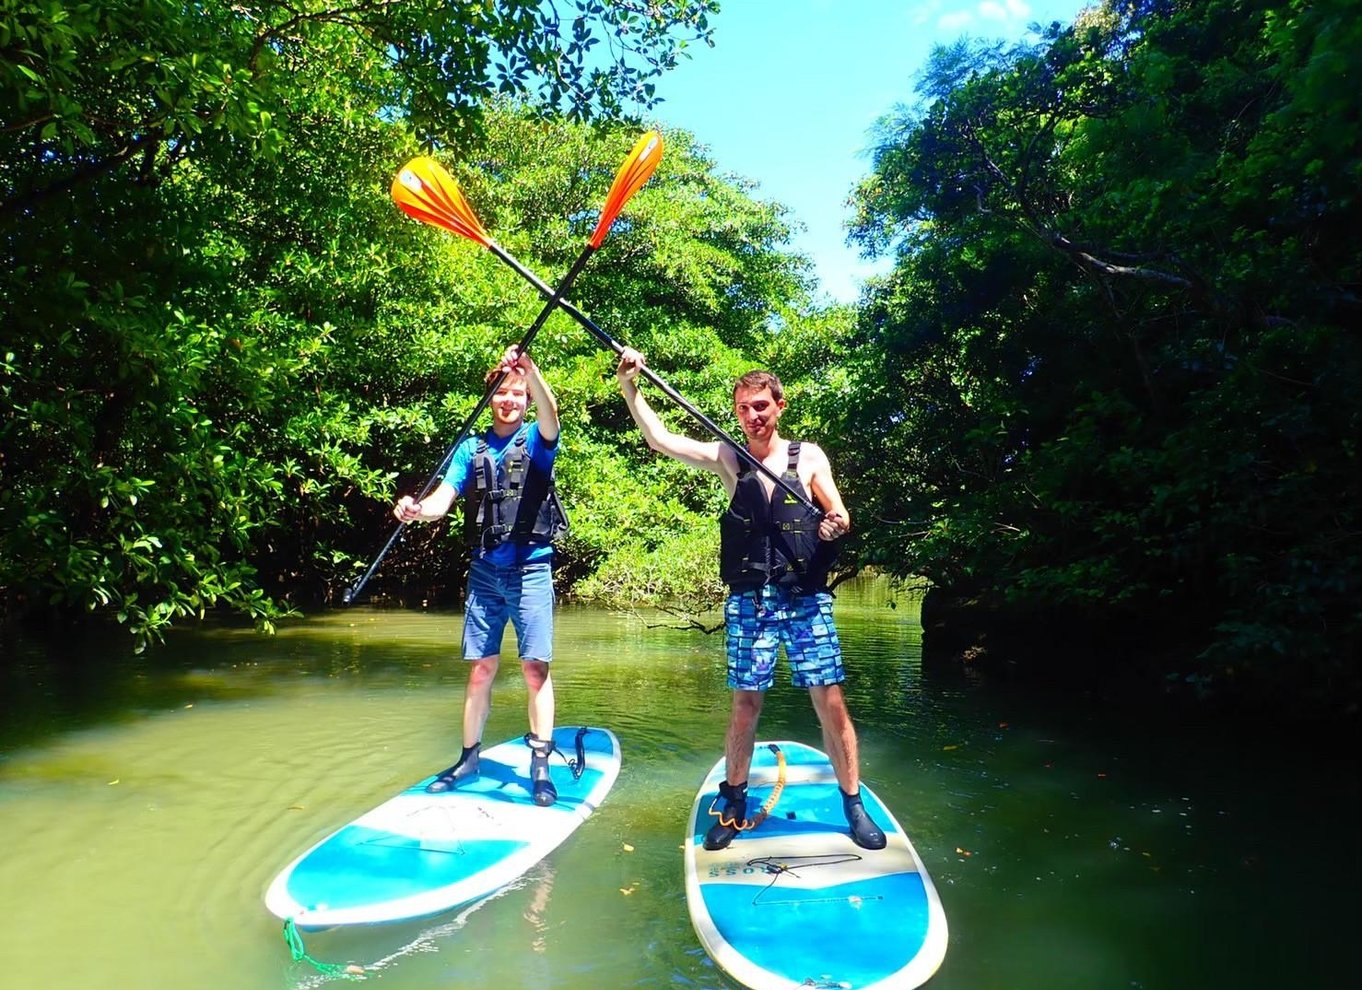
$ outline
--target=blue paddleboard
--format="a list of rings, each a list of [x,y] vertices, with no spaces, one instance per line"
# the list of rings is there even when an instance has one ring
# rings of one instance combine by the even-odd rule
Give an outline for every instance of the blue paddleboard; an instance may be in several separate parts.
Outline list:
[[[550,758],[550,770],[559,798],[547,809],[533,804],[529,780],[530,750],[520,737],[480,751],[480,776],[444,793],[428,794],[424,788],[435,776],[428,776],[314,845],[280,873],[267,890],[264,903],[273,914],[305,928],[388,922],[432,915],[488,895],[521,875],[566,839],[600,804],[618,777],[621,759],[618,739],[608,729],[567,726],[554,731],[554,741],[563,755],[585,767],[579,778],[557,753]]]
[[[757,743],[749,778],[749,818],[765,804],[779,778],[779,762],[773,744],[785,758],[784,787],[768,816],[756,828],[740,833],[725,850],[707,851],[701,840],[715,820],[709,809],[719,810],[718,785],[724,778],[725,762],[722,758],[703,781],[692,809],[685,849],[686,895],[692,924],[705,950],[729,976],[753,990],[792,990],[797,987],[844,988],[848,990],[911,990],[928,980],[943,961],[947,944],[946,918],[936,890],[902,827],[870,788],[860,786],[865,807],[887,835],[885,850],[864,851],[851,840],[834,771],[825,753],[796,742]]]

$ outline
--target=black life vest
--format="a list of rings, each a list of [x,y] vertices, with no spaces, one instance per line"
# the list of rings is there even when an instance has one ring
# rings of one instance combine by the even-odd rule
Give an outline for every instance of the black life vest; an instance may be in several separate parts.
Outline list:
[[[519,543],[552,542],[568,532],[568,521],[556,494],[552,471],[547,474],[533,464],[527,449],[527,434],[522,430],[499,463],[492,455],[485,439],[480,439],[470,465],[470,481],[465,502],[465,537],[469,545],[488,551],[508,540]]]
[[[805,594],[826,590],[828,572],[837,554],[836,543],[818,539],[820,516],[778,485],[768,496],[758,472],[741,458],[737,483],[727,511],[720,517],[720,576],[732,591],[739,592],[771,583],[789,587]],[[787,468],[781,477],[794,490],[806,495],[797,471],[800,442],[789,443]]]

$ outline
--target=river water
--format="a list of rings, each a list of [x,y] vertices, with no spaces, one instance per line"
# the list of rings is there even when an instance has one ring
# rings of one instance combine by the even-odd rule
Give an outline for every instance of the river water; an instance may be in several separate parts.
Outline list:
[[[306,846],[449,761],[456,750],[465,668],[453,659],[461,617],[451,612],[351,608],[288,622],[272,637],[220,624],[175,632],[164,646],[133,657],[119,633],[3,642],[11,662],[0,665],[0,986],[27,989],[151,988],[287,990],[345,983],[295,959],[261,896],[274,875]],[[922,672],[916,603],[881,581],[856,581],[840,588],[836,608],[850,675],[847,694],[861,735],[862,776],[904,823],[940,892],[950,924],[950,947],[932,990],[1361,987],[1357,758],[1307,737],[1192,725],[1156,727],[1041,693]],[[324,963],[357,963],[387,988],[732,988],[699,947],[685,911],[681,839],[694,790],[721,752],[728,707],[721,632],[706,636],[658,613],[629,615],[562,606],[554,667],[560,722],[606,725],[620,737],[625,761],[618,783],[594,817],[518,883],[482,904],[419,922],[306,934],[306,953]],[[806,695],[792,690],[783,667],[764,713],[760,737],[822,744]],[[525,697],[517,663],[504,663],[485,739],[497,742],[523,733]]]

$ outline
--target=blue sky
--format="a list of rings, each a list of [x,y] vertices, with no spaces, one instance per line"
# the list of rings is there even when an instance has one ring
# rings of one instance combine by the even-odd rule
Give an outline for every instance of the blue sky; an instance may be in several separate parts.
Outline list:
[[[652,120],[691,131],[710,151],[720,170],[758,182],[757,197],[783,202],[806,227],[792,246],[813,258],[825,294],[836,301],[856,300],[860,279],[882,267],[863,262],[845,242],[846,196],[871,167],[866,152],[873,123],[896,104],[914,101],[914,81],[934,45],[951,43],[963,35],[987,40],[1024,38],[1028,23],[1071,22],[1085,0],[724,0],[721,12],[713,19],[715,47],[691,46],[692,58],[658,80],[658,91],[666,101],[653,111]]]

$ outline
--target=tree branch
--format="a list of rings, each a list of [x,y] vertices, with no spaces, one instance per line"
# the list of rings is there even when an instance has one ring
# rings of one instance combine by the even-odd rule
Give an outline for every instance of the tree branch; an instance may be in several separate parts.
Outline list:
[[[131,139],[104,158],[98,160],[38,190],[19,194],[0,202],[0,217],[4,217],[38,205],[77,186],[114,170],[140,153],[153,155],[162,138],[162,133],[156,132]]]

